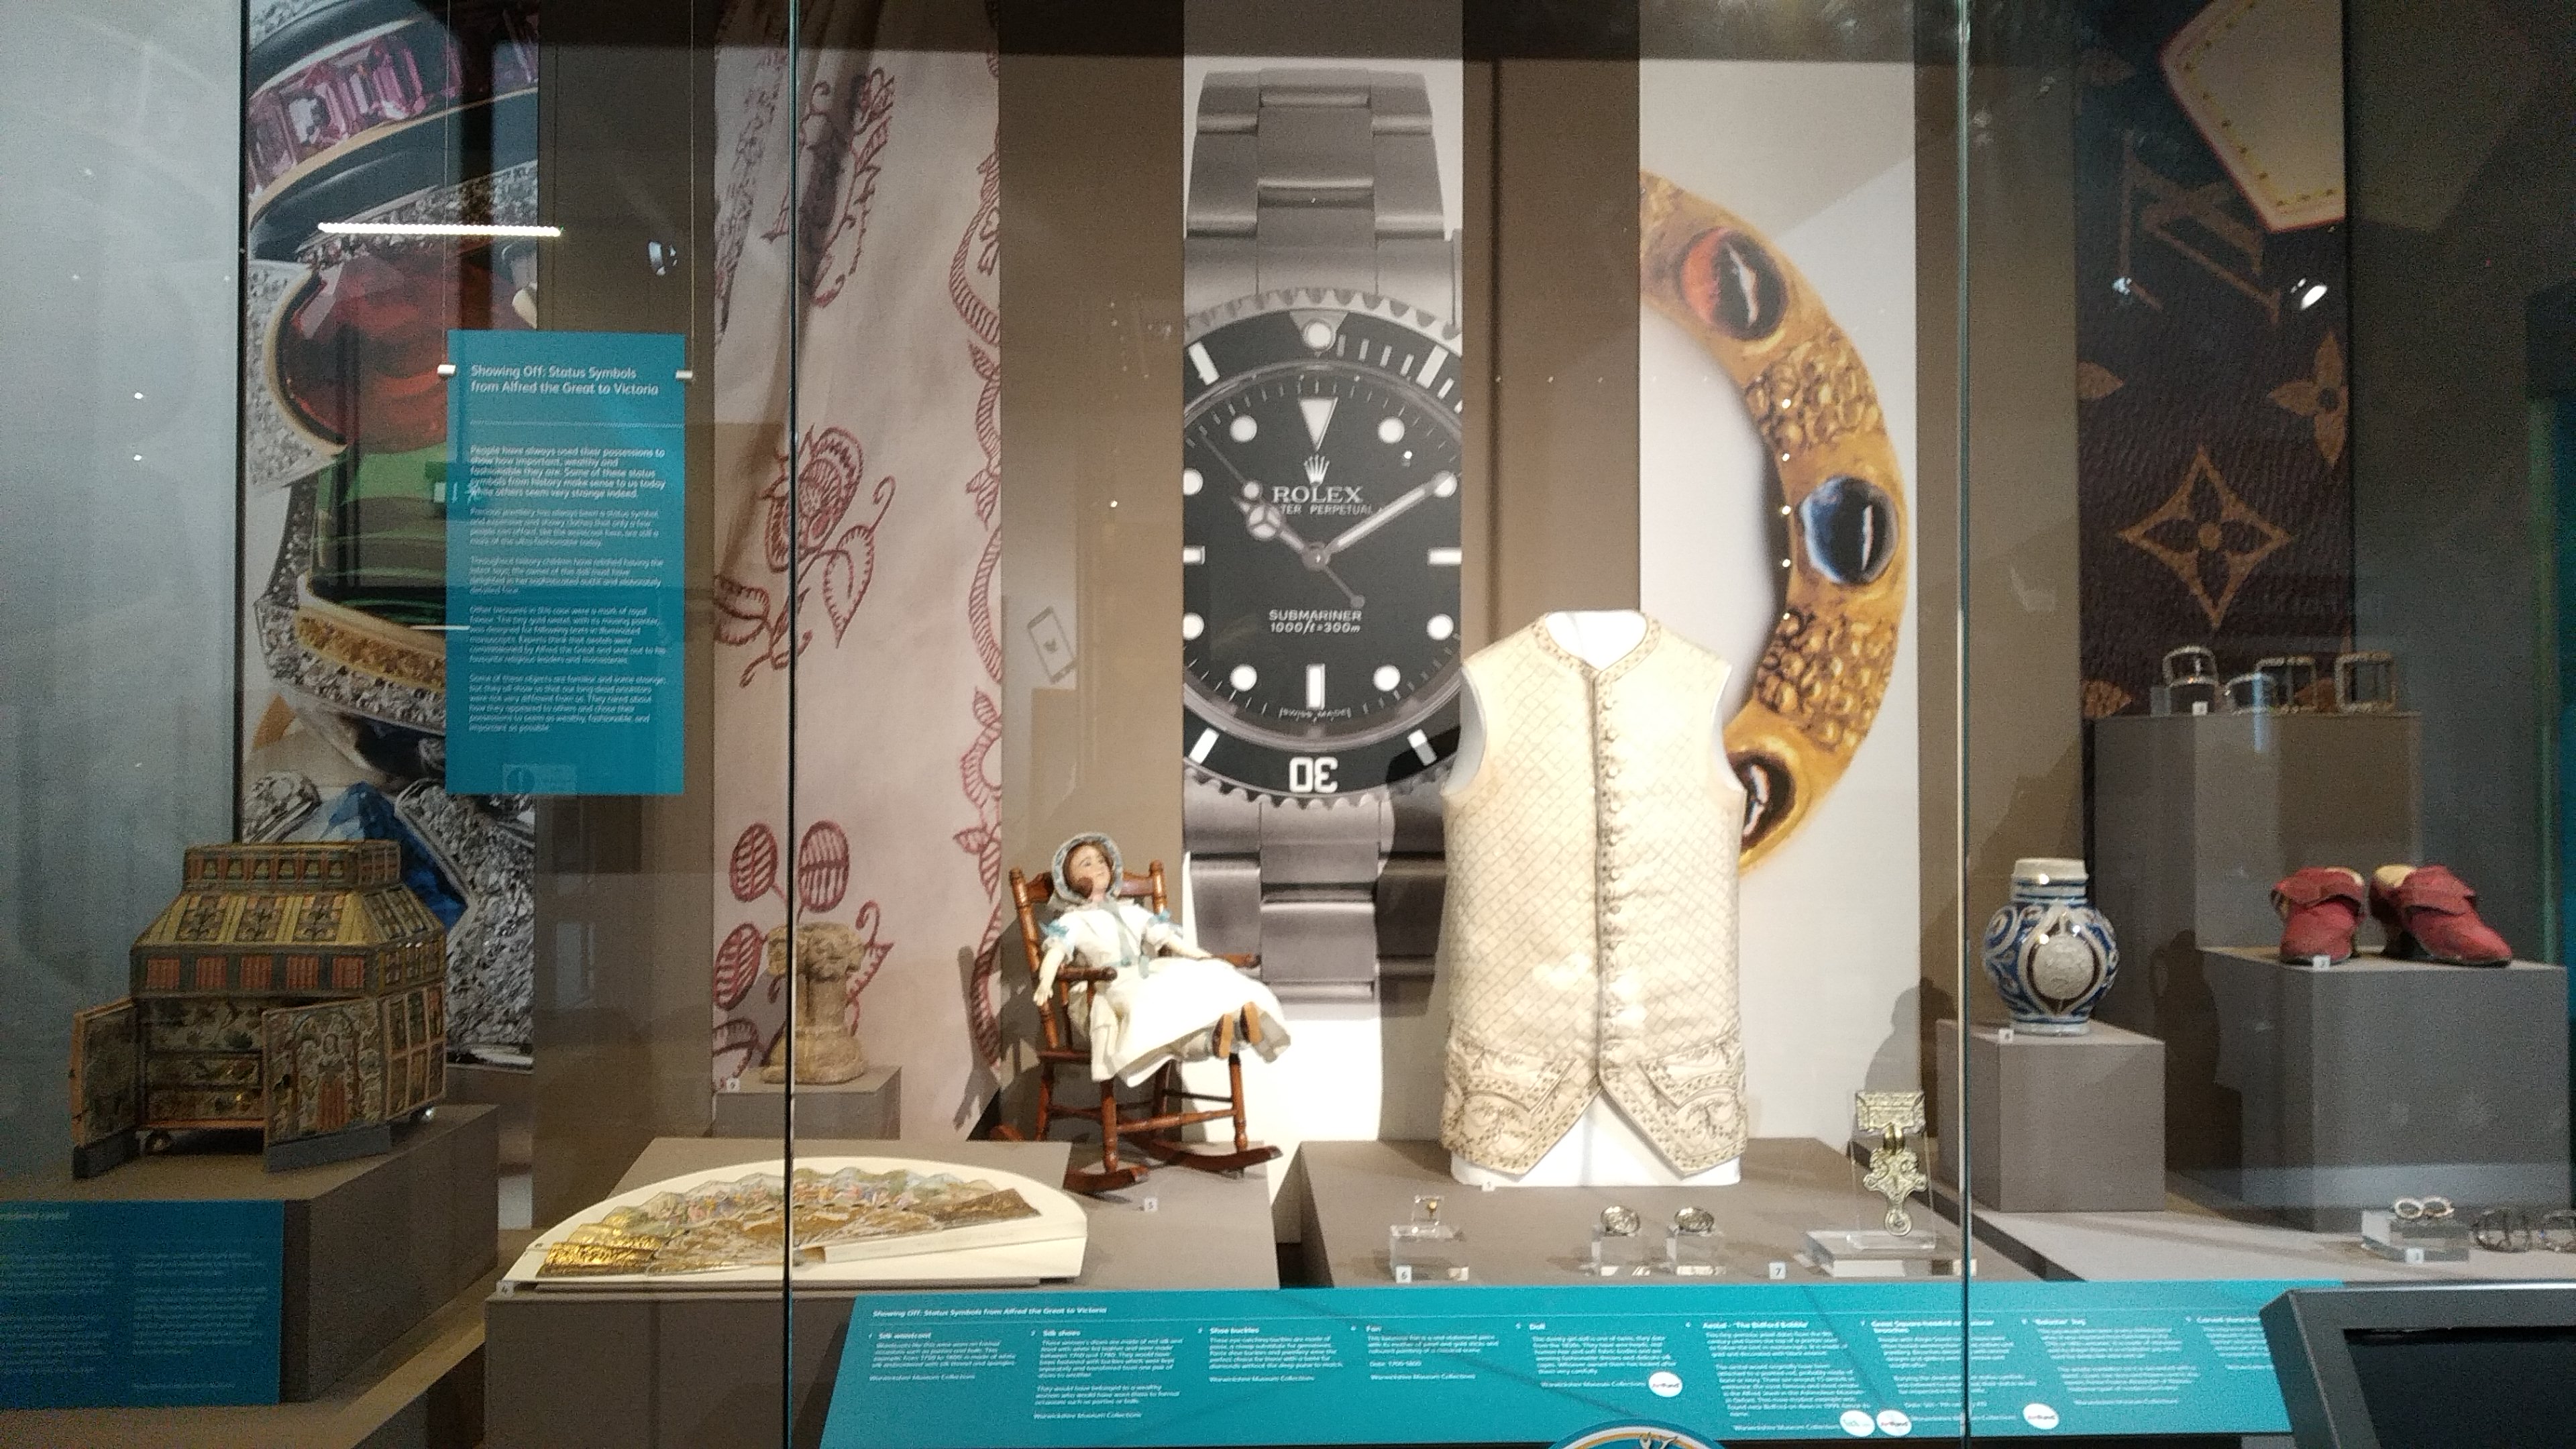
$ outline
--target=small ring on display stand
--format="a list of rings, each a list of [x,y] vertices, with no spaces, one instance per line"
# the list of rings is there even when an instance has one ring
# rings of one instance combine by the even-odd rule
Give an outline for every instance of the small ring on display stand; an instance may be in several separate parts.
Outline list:
[[[2336,655],[2334,663],[2334,708],[2340,713],[2389,713],[2397,709],[2395,657],[2387,651],[2348,651]]]
[[[1902,473],[1867,366],[1814,288],[1773,244],[1741,218],[1650,173],[1640,172],[1640,287],[1642,300],[1689,331],[1737,388],[1779,483],[1788,537],[1783,607],[1752,676],[1750,694],[1723,731],[1727,754],[1747,795],[1741,864],[1749,867],[1796,830],[1841,777],[1873,723],[1892,675],[1907,594],[1908,518]]]
[[[2576,1254],[2576,1209],[2555,1209],[2542,1216],[2534,1230],[2535,1245],[2562,1254]]]
[[[2203,645],[2184,645],[2166,651],[2160,662],[2161,678],[2169,685],[2193,681],[2215,681],[2218,667],[2214,651]]]
[[[1599,1228],[1605,1235],[1623,1237],[1636,1235],[1642,1225],[1642,1220],[1636,1211],[1623,1205],[1613,1204],[1602,1209],[1599,1218]]]
[[[2283,708],[2278,682],[2274,677],[2258,672],[2247,672],[2230,678],[2225,682],[2224,695],[2230,709],[2237,713],[2266,714],[2278,712]]]
[[[1703,1207],[1687,1206],[1676,1211],[1673,1222],[1676,1232],[1691,1236],[1705,1236],[1713,1234],[1717,1228],[1714,1215]]]
[[[2282,655],[2258,659],[2253,672],[2270,681],[2274,693],[2275,707],[2284,711],[2296,711],[2310,708],[2317,696],[2318,674],[2315,658],[2305,655]]]
[[[2532,1222],[2522,1212],[2508,1208],[2490,1208],[2480,1213],[2472,1228],[2472,1240],[2478,1247],[2497,1252],[2518,1253],[2530,1250],[2535,1242]]]

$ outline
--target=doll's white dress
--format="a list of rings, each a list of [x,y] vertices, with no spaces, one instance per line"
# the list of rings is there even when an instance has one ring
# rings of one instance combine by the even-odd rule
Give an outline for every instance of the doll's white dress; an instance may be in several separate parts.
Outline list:
[[[1273,1059],[1290,1043],[1275,997],[1266,987],[1225,962],[1202,955],[1165,953],[1196,951],[1173,923],[1133,900],[1069,906],[1045,926],[1037,989],[1042,1000],[1052,992],[1058,972],[1068,959],[1087,967],[1115,969],[1116,979],[1100,984],[1076,983],[1067,994],[1092,1053],[1092,1078],[1139,1084],[1168,1061],[1199,1061],[1213,1055],[1216,1027],[1224,1019],[1248,1008],[1258,1017],[1259,1039],[1248,1043],[1266,1059]]]

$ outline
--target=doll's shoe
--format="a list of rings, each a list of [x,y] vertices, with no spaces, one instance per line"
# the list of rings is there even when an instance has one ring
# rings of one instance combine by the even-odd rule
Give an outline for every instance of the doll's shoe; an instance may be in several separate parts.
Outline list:
[[[2308,867],[2294,873],[2274,886],[2271,900],[2284,923],[2279,952],[2283,961],[2303,963],[2321,956],[2340,963],[2353,955],[2355,930],[2366,903],[2366,884],[2358,872],[2341,867]]]
[[[2503,965],[2511,960],[2511,950],[2503,938],[2480,918],[2475,907],[2476,893],[2444,866],[2383,865],[2372,875],[2371,910],[2388,930],[2387,956],[2473,966]]]

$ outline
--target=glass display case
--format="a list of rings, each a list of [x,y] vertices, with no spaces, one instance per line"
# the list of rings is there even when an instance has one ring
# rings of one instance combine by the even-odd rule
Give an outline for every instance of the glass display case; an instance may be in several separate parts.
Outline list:
[[[2293,1288],[2574,1279],[2559,581],[2576,332],[2567,26],[2522,0],[2431,12],[2378,0],[1561,5],[1239,0],[1073,7],[1028,0],[203,0],[89,20],[49,0],[9,16],[11,106],[97,124],[5,129],[40,205],[0,222],[32,265],[12,284],[5,654],[8,1037],[0,1089],[0,1441],[737,1446],[1714,1443],[2040,1434],[2214,1446],[2293,1430],[2261,1315]]]

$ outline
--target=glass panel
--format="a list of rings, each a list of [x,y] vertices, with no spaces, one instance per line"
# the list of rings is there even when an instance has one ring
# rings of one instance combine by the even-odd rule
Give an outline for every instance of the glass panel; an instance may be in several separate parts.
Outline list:
[[[2112,1316],[2159,1302],[2197,1306],[2123,1373],[2162,1377],[2203,1431],[2318,1433],[2275,1296],[2294,1283],[2565,1280],[2570,1227],[2568,1009],[2560,932],[2560,541],[2568,252],[2568,97],[2541,80],[2565,55],[2563,15],[2509,4],[2442,12],[2356,0],[2332,5],[2185,4],[1979,10],[1968,106],[1961,538],[1966,929],[1994,911],[1958,1009],[1977,1238],[1991,1252],[2081,1287]],[[2290,1410],[2229,1403],[2227,1365],[2247,1362],[2270,1326]],[[2072,1432],[2116,1427],[2064,1371],[2050,1410]],[[2020,1365],[1998,1356],[1982,1415],[2013,1421]],[[2004,1284],[1978,1285],[1977,1321],[2028,1322]],[[2399,1335],[2373,1364],[2419,1374]],[[2139,1318],[2108,1316],[2085,1331],[2145,1333]]]
[[[449,1443],[513,1443],[644,1442],[657,1404],[709,1381],[771,1386],[747,1420],[757,1443],[784,1437],[782,1270],[774,1253],[719,1333],[736,1355],[672,1369],[635,1350],[675,1301],[641,1292],[639,1230],[568,1235],[620,1195],[694,1168],[713,1132],[783,1143],[785,1101],[718,1090],[759,1068],[779,1019],[711,1003],[767,1005],[785,982],[763,973],[781,878],[718,834],[719,816],[785,817],[785,715],[719,720],[719,690],[741,675],[746,585],[728,572],[719,460],[750,456],[784,479],[786,395],[716,396],[718,346],[741,375],[786,370],[784,283],[758,271],[734,287],[723,238],[793,225],[783,180],[756,225],[716,204],[718,6],[515,0],[221,0],[147,8],[20,5],[7,14],[9,237],[32,267],[6,286],[8,465],[5,932],[13,996],[0,1101],[6,1117],[0,1407],[31,1442],[372,1442],[396,1420]]]
[[[1951,127],[1903,9],[1752,20],[1691,7],[1645,23],[1309,6],[1183,8],[1178,21],[1002,7],[997,26],[807,32],[804,126],[828,147],[799,185],[809,238],[863,228],[848,262],[817,240],[799,274],[798,498],[818,560],[866,544],[865,591],[794,662],[796,869],[835,888],[796,900],[799,1014],[796,1161],[965,1178],[924,1188],[907,1256],[818,1202],[796,1284],[797,1434],[855,1446],[924,1432],[1008,1444],[1073,1433],[1183,1444],[1259,1400],[1319,1436],[1434,1440],[1572,1433],[1601,1415],[1555,1394],[1581,1388],[1701,1434],[1937,1431],[1958,1415],[1959,1230],[1925,1195],[1931,999],[1954,999],[1952,829],[1918,803],[1950,776],[1919,650],[1921,432],[1952,413],[1948,334],[1949,246],[1919,239],[1927,149]],[[1507,1429],[1426,1390],[1445,1375],[1547,1382]],[[1931,1348],[1887,1348],[1862,1325],[1890,1302],[1935,1319]],[[900,1068],[900,1141],[873,1141],[869,1080]],[[1550,1333],[1534,1303],[1564,1314],[1690,1314]],[[1818,1353],[1831,1367],[1803,1386],[1778,1376],[1777,1355]],[[938,1292],[851,1293],[857,1278]]]
[[[800,135],[794,102],[756,113],[742,98],[795,73],[794,47],[760,7],[547,5],[551,85],[564,99],[549,126],[550,216],[566,233],[551,256],[566,297],[547,325],[573,332],[682,335],[677,381],[685,407],[686,514],[650,525],[686,591],[679,729],[628,761],[661,791],[547,800],[540,808],[540,1048],[537,1054],[537,1211],[543,1262],[494,1301],[484,1424],[489,1444],[651,1443],[668,1423],[707,1443],[708,1395],[721,1395],[732,1443],[783,1443],[789,1407],[780,1195],[790,1104],[784,1081],[791,897],[798,884],[785,695],[796,646],[819,622],[818,596],[796,559],[793,273],[785,252],[803,224],[793,143],[762,149],[744,139],[747,121]],[[611,518],[596,532],[604,552],[638,524]],[[693,1345],[676,1359],[643,1350],[658,1338]],[[581,768],[607,766],[613,750],[581,751]]]
[[[0,670],[0,718],[6,719],[6,953],[17,1008],[7,1014],[6,1165],[11,1176],[61,1168],[70,1108],[64,1076],[71,1013],[124,996],[131,939],[177,892],[180,849],[226,835],[231,815],[232,500],[226,486],[235,444],[231,307],[236,199],[229,186],[237,94],[231,19],[222,6],[159,10],[92,25],[67,6],[24,6],[7,15],[8,168],[26,191],[0,222],[30,271],[3,291],[11,364],[0,378],[9,431],[6,670]],[[141,67],[164,74],[146,106],[104,104]],[[45,113],[94,116],[97,125],[43,139]],[[203,69],[176,68],[180,55],[203,57]]]

